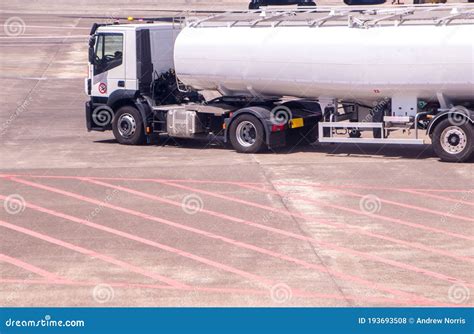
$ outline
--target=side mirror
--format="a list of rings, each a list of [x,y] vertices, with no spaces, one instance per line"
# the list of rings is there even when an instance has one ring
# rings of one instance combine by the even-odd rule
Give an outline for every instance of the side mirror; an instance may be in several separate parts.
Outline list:
[[[347,5],[357,5],[355,6],[362,5],[378,5],[383,4],[387,1],[385,0],[344,0],[344,3]]]

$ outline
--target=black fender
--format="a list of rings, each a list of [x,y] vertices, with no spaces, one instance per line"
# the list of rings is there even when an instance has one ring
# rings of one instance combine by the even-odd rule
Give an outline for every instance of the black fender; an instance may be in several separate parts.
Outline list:
[[[474,124],[474,111],[466,108],[453,108],[449,110],[445,110],[437,114],[431,121],[428,126],[427,131],[427,135],[431,136],[434,130],[434,129],[439,122],[447,118],[452,114],[455,119],[459,119],[462,117],[466,118],[472,124]]]
[[[132,105],[136,107],[139,111],[141,115],[143,122],[143,126],[146,134],[146,129],[149,123],[149,118],[152,113],[152,109],[146,100],[140,98],[139,90],[116,90],[108,97],[107,105],[112,108],[114,112],[120,107],[124,105]]]
[[[271,129],[273,124],[272,119],[272,111],[268,108],[260,106],[253,106],[240,109],[232,113],[232,116],[224,120],[225,124],[224,137],[224,142],[229,142],[229,136],[228,131],[233,121],[239,116],[243,114],[247,114],[252,115],[259,119],[263,126],[265,133],[265,138],[266,144],[270,147],[276,147],[283,146],[286,144],[284,136],[284,132],[272,133]]]
[[[151,118],[153,112],[151,107],[148,102],[144,99],[136,99],[135,104],[140,113],[142,117],[145,134],[148,134],[147,127],[149,126],[150,122],[150,116]]]
[[[132,90],[120,89],[113,92],[112,92],[108,98],[107,103],[108,106],[114,109],[115,105],[120,105],[122,101],[134,101],[138,98],[139,94],[139,90]]]

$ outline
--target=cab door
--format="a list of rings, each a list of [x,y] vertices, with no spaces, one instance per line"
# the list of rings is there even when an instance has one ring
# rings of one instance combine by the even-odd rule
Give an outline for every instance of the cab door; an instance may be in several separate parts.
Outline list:
[[[99,33],[96,38],[95,53],[95,59],[94,59],[91,95],[95,97],[109,97],[114,91],[125,88],[125,82],[126,66],[124,50],[125,36],[123,33],[117,33]]]

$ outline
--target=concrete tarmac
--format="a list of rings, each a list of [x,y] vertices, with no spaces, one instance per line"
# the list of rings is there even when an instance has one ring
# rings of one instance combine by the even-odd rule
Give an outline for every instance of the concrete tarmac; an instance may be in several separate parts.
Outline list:
[[[80,0],[70,7],[61,4],[51,8],[28,2],[1,5],[0,20],[4,26],[0,34],[0,134],[0,306],[418,306],[473,306],[474,177],[472,163],[450,164],[440,162],[429,146],[314,145],[293,147],[260,154],[239,154],[218,142],[175,140],[163,137],[156,143],[142,146],[121,146],[110,133],[86,132],[84,115],[87,37],[91,24],[98,19],[80,12]],[[98,14],[103,17],[116,8],[109,1]],[[17,23],[18,32],[10,30]]]

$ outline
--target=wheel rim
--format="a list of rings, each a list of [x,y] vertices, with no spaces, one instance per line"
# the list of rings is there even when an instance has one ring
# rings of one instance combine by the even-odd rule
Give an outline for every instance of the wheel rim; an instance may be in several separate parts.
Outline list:
[[[236,134],[237,140],[240,145],[244,147],[249,147],[256,143],[257,137],[257,132],[256,128],[253,123],[252,123],[248,121],[244,121],[240,123],[239,123],[236,130]]]
[[[455,126],[450,126],[445,129],[442,133],[440,139],[443,150],[450,154],[458,154],[462,152],[466,148],[467,144],[467,136],[463,129],[459,127]]]
[[[131,114],[127,113],[123,113],[120,117],[117,124],[118,124],[118,130],[121,136],[128,139],[134,135],[136,131],[136,122],[134,118]]]

